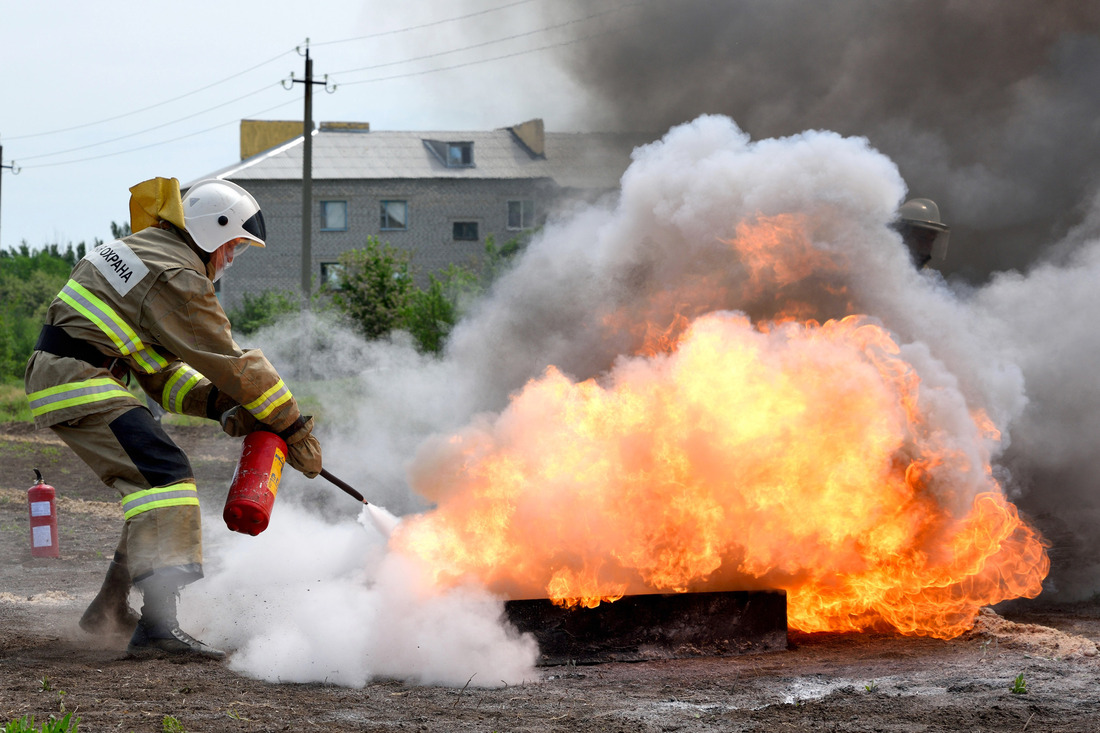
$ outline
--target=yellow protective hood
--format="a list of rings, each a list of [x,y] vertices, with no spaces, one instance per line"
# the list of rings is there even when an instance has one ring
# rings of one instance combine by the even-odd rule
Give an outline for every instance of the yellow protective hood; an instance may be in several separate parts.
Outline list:
[[[186,230],[179,183],[178,179],[157,177],[138,184],[130,188],[131,196],[130,202],[131,230],[134,233],[154,225],[159,221],[167,221],[181,229]]]

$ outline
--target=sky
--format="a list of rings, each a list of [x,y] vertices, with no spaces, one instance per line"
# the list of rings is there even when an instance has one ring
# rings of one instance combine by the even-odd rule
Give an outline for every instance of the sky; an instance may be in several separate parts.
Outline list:
[[[128,187],[156,175],[191,181],[239,160],[239,128],[241,119],[302,120],[302,84],[284,89],[283,80],[303,77],[306,38],[317,78],[329,73],[329,94],[315,86],[313,120],[368,122],[378,130],[473,130],[506,127],[538,116],[558,132],[577,129],[578,89],[552,61],[554,50],[572,39],[585,9],[571,10],[557,19],[550,0],[420,0],[398,3],[369,0],[330,0],[310,7],[283,0],[172,3],[104,2],[56,5],[0,0],[4,42],[0,48],[5,73],[0,85],[0,135],[4,165],[18,165],[18,175],[4,168],[0,182],[0,248],[110,239],[110,223],[128,221]]]

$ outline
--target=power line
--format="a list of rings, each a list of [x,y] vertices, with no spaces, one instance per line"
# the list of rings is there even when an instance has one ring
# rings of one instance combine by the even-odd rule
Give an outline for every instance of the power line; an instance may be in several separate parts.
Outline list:
[[[598,18],[607,15],[618,12],[628,7],[640,5],[642,1],[625,3],[608,10],[545,27],[446,51],[442,51],[397,61],[381,63],[368,66],[331,72],[330,75],[353,73],[409,63],[467,51],[559,29]]]
[[[536,0],[518,0],[513,2],[500,6],[459,16],[393,30],[379,32],[367,35],[318,43],[313,46],[321,46],[365,40],[403,33],[422,29],[492,13],[509,8],[534,2]]]
[[[26,167],[32,169],[52,167],[95,160],[122,155],[176,142],[191,137],[203,134],[226,126],[239,124],[240,120],[245,118],[254,117],[297,103],[297,100],[291,100],[265,109],[254,112],[237,119],[215,125],[201,130],[176,137],[137,147],[115,152],[64,161],[60,161],[48,163],[43,163]]]
[[[69,127],[48,131],[23,135],[5,137],[5,141],[22,140],[77,130],[128,117],[175,102],[229,81],[273,62],[292,52],[293,48],[282,52],[267,60],[242,71],[212,83],[173,98],[128,112],[95,121]]]
[[[223,103],[162,124],[110,139],[71,148],[64,150],[24,157],[23,160],[30,160],[59,155],[100,146],[137,136],[159,129],[170,126],[226,106],[271,89],[273,85],[269,85],[262,88]]]
[[[630,30],[647,23],[643,21],[629,25],[611,29],[598,33],[591,34],[569,40],[515,52],[448,66],[405,73],[388,76],[349,82],[340,82],[339,87],[350,86],[361,84],[380,82],[412,77],[453,70],[521,56],[570,45],[590,40],[614,33]]]

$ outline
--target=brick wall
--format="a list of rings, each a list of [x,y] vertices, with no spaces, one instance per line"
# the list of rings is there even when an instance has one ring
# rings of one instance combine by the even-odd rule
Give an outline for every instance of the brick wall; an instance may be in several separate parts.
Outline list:
[[[335,262],[345,250],[364,247],[368,236],[375,235],[383,242],[410,252],[419,283],[426,284],[428,274],[438,272],[453,263],[470,265],[481,261],[487,235],[493,235],[498,246],[520,233],[507,229],[508,200],[534,200],[538,222],[555,206],[562,192],[552,182],[540,179],[492,180],[470,179],[400,179],[396,180],[315,180],[312,189],[312,290],[316,292],[321,282],[321,262]],[[236,261],[221,282],[221,299],[227,309],[238,306],[245,292],[256,294],[266,290],[301,291],[301,184],[297,181],[247,181],[242,183],[257,198],[263,211],[267,228],[267,249],[255,248]],[[381,200],[404,200],[408,202],[408,225],[405,231],[381,231]],[[321,231],[320,205],[322,201],[347,201],[347,231]],[[478,223],[478,241],[454,241],[453,224],[457,221]]]

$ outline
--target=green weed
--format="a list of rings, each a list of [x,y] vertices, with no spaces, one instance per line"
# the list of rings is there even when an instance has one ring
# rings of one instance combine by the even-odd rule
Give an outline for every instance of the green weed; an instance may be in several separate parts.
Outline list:
[[[0,733],[78,733],[79,718],[72,719],[72,713],[68,713],[59,719],[53,719],[42,723],[39,727],[35,727],[34,716],[26,717],[12,721],[5,726]]]
[[[1015,678],[1010,688],[1010,692],[1014,694],[1025,694],[1028,692],[1027,683],[1022,673],[1020,673]]]
[[[162,720],[162,729],[163,733],[187,733],[181,721],[173,716],[166,715]]]

